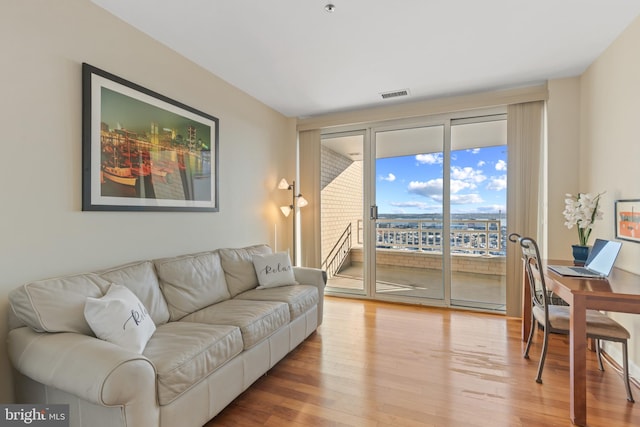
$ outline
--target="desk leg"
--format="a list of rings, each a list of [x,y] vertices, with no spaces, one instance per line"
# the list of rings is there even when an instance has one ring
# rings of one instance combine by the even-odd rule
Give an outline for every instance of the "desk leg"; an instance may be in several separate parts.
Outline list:
[[[586,398],[586,346],[587,342],[586,335],[586,302],[584,297],[579,295],[574,295],[570,310],[570,416],[571,420],[575,425],[582,426],[586,426],[587,411]]]

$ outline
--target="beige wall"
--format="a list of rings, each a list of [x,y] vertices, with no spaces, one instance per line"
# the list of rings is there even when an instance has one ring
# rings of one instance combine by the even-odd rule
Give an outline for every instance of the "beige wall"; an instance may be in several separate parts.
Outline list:
[[[603,208],[604,219],[598,222],[593,233],[598,237],[614,238],[614,199],[640,199],[640,189],[638,171],[640,164],[640,145],[638,132],[640,88],[640,18],[637,18],[625,31],[588,69],[580,78],[580,127],[579,182],[582,191],[606,191]],[[640,315],[628,315],[615,313],[610,315],[623,323],[631,333],[630,356],[634,363],[634,375],[640,378]],[[640,243],[624,242],[617,263],[617,267],[640,274]]]
[[[295,161],[295,120],[284,117],[120,21],[87,0],[46,1],[42,0],[4,0],[0,17],[0,51],[3,55],[0,85],[0,114],[2,126],[0,172],[0,273],[0,403],[12,402],[10,369],[6,354],[7,295],[10,290],[28,281],[100,268],[130,261],[261,242],[273,245],[278,233],[278,250],[284,250],[291,238],[290,223],[283,220],[277,207],[288,202],[289,192],[276,190],[278,179],[293,177]],[[81,212],[81,64],[86,62],[214,116],[220,118],[220,213],[113,212]]]

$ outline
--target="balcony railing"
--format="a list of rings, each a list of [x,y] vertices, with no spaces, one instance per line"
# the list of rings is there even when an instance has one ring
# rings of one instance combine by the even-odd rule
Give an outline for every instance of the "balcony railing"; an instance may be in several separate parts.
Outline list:
[[[349,223],[336,243],[329,253],[329,254],[323,262],[321,268],[326,271],[329,277],[333,277],[340,269],[347,258],[352,247],[352,240],[351,223]]]
[[[405,219],[386,218],[376,220],[376,247],[380,249],[390,249],[429,252],[442,252],[443,234],[442,221],[437,219]],[[498,256],[506,256],[506,227],[501,225],[500,219],[465,219],[465,220],[451,220],[450,245],[450,253],[456,253]],[[362,221],[358,220],[358,242],[362,244]]]

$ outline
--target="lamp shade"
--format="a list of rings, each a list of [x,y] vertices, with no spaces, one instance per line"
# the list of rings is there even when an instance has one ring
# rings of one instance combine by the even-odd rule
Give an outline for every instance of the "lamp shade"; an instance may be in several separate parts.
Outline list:
[[[304,207],[308,205],[308,201],[301,195],[298,196],[298,201],[297,203],[298,207]]]
[[[286,179],[284,178],[279,182],[278,187],[278,189],[289,189],[289,185]]]
[[[286,217],[288,217],[292,210],[291,206],[281,206],[280,209],[285,216]]]

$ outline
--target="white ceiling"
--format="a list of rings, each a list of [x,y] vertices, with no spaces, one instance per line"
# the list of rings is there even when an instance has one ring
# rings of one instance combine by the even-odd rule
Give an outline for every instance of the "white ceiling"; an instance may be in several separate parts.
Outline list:
[[[97,4],[233,85],[287,116],[305,117],[334,112],[540,83],[548,79],[575,76],[582,73],[640,13],[640,0],[331,0],[336,8],[332,14],[325,11],[326,0],[91,0]],[[410,96],[383,100],[380,93],[408,89]]]

